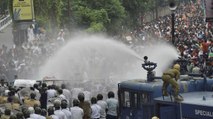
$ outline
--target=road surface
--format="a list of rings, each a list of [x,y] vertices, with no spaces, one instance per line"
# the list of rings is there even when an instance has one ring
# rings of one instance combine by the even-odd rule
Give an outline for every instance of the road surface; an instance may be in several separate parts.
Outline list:
[[[0,32],[0,48],[1,48],[3,44],[7,46],[9,48],[11,48],[12,47],[14,43],[13,42],[12,27],[12,25],[10,25],[1,31]]]

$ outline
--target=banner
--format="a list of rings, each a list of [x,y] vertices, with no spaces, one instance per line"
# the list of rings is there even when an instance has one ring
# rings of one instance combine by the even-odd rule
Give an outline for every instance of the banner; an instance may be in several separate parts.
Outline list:
[[[14,20],[18,21],[27,20],[33,20],[34,15],[34,11],[33,2],[32,0],[13,0],[13,16]]]

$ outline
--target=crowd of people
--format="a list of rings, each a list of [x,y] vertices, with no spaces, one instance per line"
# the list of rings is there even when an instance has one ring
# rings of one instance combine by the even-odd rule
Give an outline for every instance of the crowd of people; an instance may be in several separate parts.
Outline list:
[[[0,48],[0,78],[2,81],[0,88],[1,97],[0,98],[0,103],[4,104],[5,108],[2,112],[1,119],[21,119],[25,118],[34,119],[42,118],[55,119],[106,119],[113,119],[117,117],[117,111],[118,103],[113,92],[108,92],[108,99],[105,101],[102,94],[98,94],[96,97],[92,97],[90,101],[85,101],[85,96],[83,93],[79,93],[76,99],[69,97],[72,93],[68,90],[65,89],[64,85],[60,87],[53,85],[47,86],[45,83],[37,85],[37,84],[30,88],[30,93],[27,95],[19,93],[21,89],[16,87],[10,86],[10,84],[5,85],[5,82],[12,82],[18,78],[31,78],[43,63],[47,59],[65,42],[64,37],[64,30],[61,29],[56,39],[47,35],[44,29],[40,28],[35,31],[35,26],[30,26],[27,30],[28,36],[28,40],[21,45],[21,47],[14,46],[9,48],[4,45]],[[180,4],[175,12],[175,40],[173,45],[176,47],[180,55],[180,61],[185,61],[181,67],[181,68],[184,73],[193,73],[197,68],[196,72],[205,73],[209,76],[213,76],[213,28],[211,24],[205,21],[202,4],[199,1],[194,3],[193,2]],[[165,15],[167,16],[159,17],[157,20],[145,23],[139,28],[130,34],[132,44],[142,45],[146,42],[151,45],[157,40],[171,41],[171,15]]]
[[[68,90],[65,84],[62,84],[61,87],[54,85],[48,85],[45,83],[37,83],[32,86],[34,87],[16,87],[6,84],[2,79],[0,83],[1,89],[0,88],[1,94],[0,98],[1,112],[1,116],[0,114],[1,119],[59,119],[117,119],[118,113],[118,101],[115,97],[114,92],[110,91],[108,93],[108,97],[105,101],[102,94],[97,94],[97,97],[92,97],[89,101],[85,100],[85,94],[82,92],[79,93],[77,97],[72,97],[72,91]]]
[[[174,12],[175,16],[174,29],[175,27],[174,38],[174,44],[173,44],[177,49],[179,52],[181,59],[184,59],[188,61],[187,65],[184,70],[185,70],[185,72],[191,73],[193,68],[194,67],[198,67],[200,68],[202,73],[207,73],[208,76],[211,76],[213,71],[212,67],[213,65],[213,27],[211,23],[212,22],[206,22],[204,14],[204,9],[205,9],[202,2],[198,0],[195,2],[183,3],[179,5],[176,11]],[[131,42],[136,45],[146,44],[151,45],[157,41],[163,40],[164,41],[171,42],[172,36],[171,34],[172,30],[171,23],[172,23],[171,19],[171,15],[165,15],[167,16],[160,17],[156,20],[151,22],[145,23],[140,27],[130,34],[131,38],[132,38]]]
[[[9,82],[13,82],[14,80],[14,76],[18,76],[19,78],[23,78],[27,79],[28,78],[32,78],[38,71],[38,69],[44,62],[46,60],[51,56],[52,56],[55,51],[61,46],[63,45],[64,40],[61,40],[62,36],[60,32],[64,31],[60,31],[58,36],[61,39],[56,39],[48,37],[44,29],[40,28],[38,33],[36,35],[34,32],[32,26],[28,28],[28,40],[21,45],[21,47],[17,47],[15,44],[13,47],[9,48],[7,46],[3,45],[0,49],[0,78],[3,79],[7,80]]]

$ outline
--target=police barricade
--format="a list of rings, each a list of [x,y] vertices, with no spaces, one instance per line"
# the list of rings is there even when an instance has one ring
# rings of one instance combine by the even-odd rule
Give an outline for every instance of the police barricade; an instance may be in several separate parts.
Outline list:
[[[11,23],[12,23],[12,19],[11,19],[10,15],[7,15],[6,17],[1,20],[0,21],[0,31],[1,31],[5,28]]]

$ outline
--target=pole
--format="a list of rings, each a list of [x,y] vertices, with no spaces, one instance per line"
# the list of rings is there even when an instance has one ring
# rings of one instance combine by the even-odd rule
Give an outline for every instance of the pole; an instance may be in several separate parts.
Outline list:
[[[174,36],[175,29],[174,29],[175,15],[173,11],[171,15],[172,16],[172,20],[171,18],[172,24],[172,29],[171,33],[172,37],[172,44],[175,45],[175,34]]]

